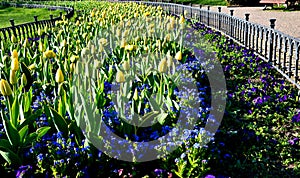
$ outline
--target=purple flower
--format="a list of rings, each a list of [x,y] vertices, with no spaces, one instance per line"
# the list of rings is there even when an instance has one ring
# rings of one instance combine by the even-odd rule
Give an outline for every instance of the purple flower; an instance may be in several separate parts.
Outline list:
[[[293,116],[292,118],[292,122],[299,122],[300,120],[300,111],[299,113]]]
[[[16,172],[16,177],[21,177],[25,175],[23,174],[27,174],[25,173],[29,171],[33,168],[29,165],[25,165],[27,166],[20,166],[18,170]]]
[[[215,176],[213,175],[209,175],[211,174],[207,175],[206,174],[205,178],[215,178]]]

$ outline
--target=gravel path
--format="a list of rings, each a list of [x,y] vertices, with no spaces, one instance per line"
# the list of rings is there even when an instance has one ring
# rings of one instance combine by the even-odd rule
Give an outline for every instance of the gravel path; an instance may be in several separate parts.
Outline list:
[[[276,29],[284,33],[289,35],[300,39],[300,11],[282,12],[284,11],[275,10],[277,11],[271,10],[263,10],[263,7],[230,7],[222,6],[221,10],[223,13],[230,14],[230,10],[233,9],[234,11],[234,16],[237,17],[245,19],[245,13],[250,13],[250,17],[249,21],[255,23],[270,27],[270,23],[269,19],[274,18],[276,19],[275,25],[275,29]],[[216,6],[212,6],[210,10],[218,12],[218,10]],[[204,6],[203,8],[208,8]]]

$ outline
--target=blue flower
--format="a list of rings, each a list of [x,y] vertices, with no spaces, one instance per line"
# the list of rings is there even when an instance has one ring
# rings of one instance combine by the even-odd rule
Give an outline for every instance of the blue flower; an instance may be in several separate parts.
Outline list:
[[[300,120],[300,111],[299,113],[293,116],[292,118],[292,122],[299,122]]]

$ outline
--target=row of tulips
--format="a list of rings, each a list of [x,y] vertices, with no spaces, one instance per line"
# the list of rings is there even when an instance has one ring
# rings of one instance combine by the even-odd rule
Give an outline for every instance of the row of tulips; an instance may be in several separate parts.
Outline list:
[[[281,77],[271,66],[255,56],[251,50],[242,48],[223,36],[199,23],[189,22],[182,16],[178,18],[165,14],[160,7],[150,7],[133,3],[124,4],[103,2],[77,2],[75,7],[81,10],[72,20],[64,18],[53,28],[40,29],[36,39],[14,40],[1,44],[1,99],[0,152],[2,156],[0,172],[6,172],[5,176],[21,176],[88,177],[96,175],[100,177],[215,177],[212,175],[241,176],[265,176],[269,174],[297,176],[299,164],[297,158],[299,110],[299,91],[286,82]],[[207,122],[208,113],[212,110],[210,105],[212,93],[204,66],[213,70],[214,66],[204,63],[217,58],[222,63],[227,85],[227,103],[223,122],[213,141],[203,147],[206,132],[202,129]],[[186,116],[182,124],[196,123],[191,130],[186,130],[180,146],[169,156],[172,140],[168,140],[154,147],[150,145],[147,149],[157,151],[158,160],[142,163],[137,162],[148,157],[141,150],[146,148],[139,145],[132,147],[126,147],[127,143],[157,140],[168,133],[181,135],[175,127],[180,115]],[[105,133],[114,133],[125,139],[121,141],[115,140]],[[197,89],[181,88],[191,80]],[[120,161],[123,153],[127,155],[131,163]],[[198,108],[192,108],[190,100],[196,100]],[[104,124],[108,126],[108,130],[102,129]],[[62,2],[73,6],[73,2]],[[104,149],[98,151],[99,144]],[[190,75],[183,75],[185,70]],[[190,113],[196,113],[196,117]]]

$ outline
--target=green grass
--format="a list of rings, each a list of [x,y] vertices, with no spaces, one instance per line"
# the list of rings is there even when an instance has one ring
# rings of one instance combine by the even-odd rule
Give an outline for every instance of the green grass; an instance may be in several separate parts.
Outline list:
[[[7,7],[1,7],[0,5],[0,28],[8,27],[11,26],[9,19],[14,19],[15,25],[16,25],[28,22],[33,22],[34,20],[34,16],[37,15],[39,20],[51,19],[49,15],[51,14],[55,17],[58,17],[61,10],[50,11],[47,9],[36,8],[32,9],[23,8]]]
[[[187,4],[191,3],[194,4],[211,5],[215,5],[226,6],[227,4],[226,0],[176,0],[177,4],[178,3],[184,2],[182,3]],[[174,2],[175,2],[175,0],[171,0]]]

